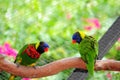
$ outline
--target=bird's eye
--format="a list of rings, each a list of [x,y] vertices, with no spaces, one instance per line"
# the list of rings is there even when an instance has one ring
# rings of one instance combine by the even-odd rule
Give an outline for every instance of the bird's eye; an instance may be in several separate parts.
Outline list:
[[[44,45],[43,48],[46,48]]]

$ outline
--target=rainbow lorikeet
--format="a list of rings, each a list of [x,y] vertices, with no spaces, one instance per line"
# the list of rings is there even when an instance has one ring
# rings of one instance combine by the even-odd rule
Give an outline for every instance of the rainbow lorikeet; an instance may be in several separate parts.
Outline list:
[[[78,44],[79,48],[78,47],[81,57],[86,64],[87,69],[89,74],[92,76],[94,75],[94,67],[98,54],[98,44],[96,40],[91,36],[88,36],[83,33],[85,32],[80,31],[76,32],[75,32],[72,37],[72,43],[78,43],[79,45]]]
[[[39,43],[28,44],[24,45],[20,50],[18,53],[18,54],[14,62],[15,63],[20,64],[18,65],[31,66],[35,67],[36,64],[35,64],[38,60],[39,59],[41,54],[43,54],[43,53],[48,51],[49,45],[47,43],[43,42],[37,42]],[[14,80],[15,78],[14,74],[13,76],[12,74],[9,78],[9,80]]]

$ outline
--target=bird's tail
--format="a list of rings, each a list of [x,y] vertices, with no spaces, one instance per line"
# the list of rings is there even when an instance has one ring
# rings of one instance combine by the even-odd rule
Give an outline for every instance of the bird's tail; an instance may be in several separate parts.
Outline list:
[[[86,65],[88,70],[88,73],[91,75],[89,76],[94,76],[94,62],[91,62]]]
[[[91,57],[93,56],[89,56],[89,59],[86,65],[86,66],[88,70],[88,72],[90,76],[94,76],[94,68],[95,60]]]
[[[15,76],[13,75],[11,75],[8,80],[14,80],[15,78]]]
[[[92,55],[86,55],[87,59],[86,65],[88,72],[90,76],[94,76],[94,68],[95,60]]]

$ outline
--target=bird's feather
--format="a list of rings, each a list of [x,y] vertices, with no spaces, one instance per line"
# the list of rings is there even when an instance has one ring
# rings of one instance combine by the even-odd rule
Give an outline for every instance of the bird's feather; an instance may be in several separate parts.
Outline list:
[[[93,75],[94,71],[94,64],[96,60],[96,58],[98,54],[98,44],[96,40],[92,37],[91,36],[87,36],[80,42],[79,47],[79,51],[81,55],[81,57],[83,60],[84,61],[85,61],[88,71],[90,75]]]

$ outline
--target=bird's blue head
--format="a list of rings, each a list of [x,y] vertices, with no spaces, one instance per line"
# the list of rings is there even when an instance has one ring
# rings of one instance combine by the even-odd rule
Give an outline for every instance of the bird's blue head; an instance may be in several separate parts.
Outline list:
[[[77,32],[75,32],[72,37],[72,41],[73,45],[75,43],[81,44],[80,43],[82,40],[83,38],[84,40],[85,34],[81,31]]]
[[[35,45],[38,52],[41,53],[47,52],[49,48],[49,46],[46,42],[40,41],[42,42],[39,42]]]

